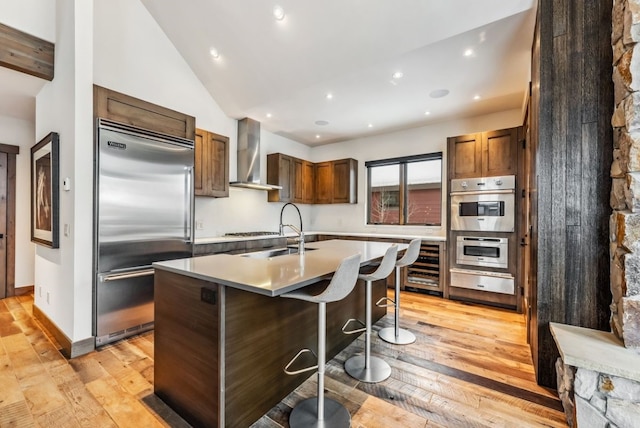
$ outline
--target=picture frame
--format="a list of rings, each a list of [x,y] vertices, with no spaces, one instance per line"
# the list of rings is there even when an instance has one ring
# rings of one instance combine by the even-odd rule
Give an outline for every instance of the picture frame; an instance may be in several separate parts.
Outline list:
[[[31,241],[51,248],[59,248],[59,133],[51,132],[31,148]]]

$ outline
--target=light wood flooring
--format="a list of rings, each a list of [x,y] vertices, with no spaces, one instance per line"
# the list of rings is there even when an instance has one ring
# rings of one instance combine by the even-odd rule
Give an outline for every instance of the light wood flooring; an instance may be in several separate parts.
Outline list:
[[[362,350],[362,336],[327,364],[326,395],[343,402],[352,415],[352,427],[566,427],[565,417],[555,394],[536,385],[526,336],[523,316],[508,311],[455,302],[413,292],[402,292],[401,326],[415,332],[417,340],[414,344],[402,346],[388,344],[374,336],[372,353],[384,358],[392,367],[392,376],[379,384],[359,383],[344,373],[342,365],[347,357]],[[26,295],[0,300],[0,427],[189,427],[184,421],[153,394],[153,332],[124,340],[78,358],[67,360],[58,352],[56,344],[32,317],[32,295]],[[288,427],[288,415],[297,401],[315,394],[315,375],[311,377],[253,425],[260,428]],[[374,326],[375,330],[392,325],[393,316],[392,311]]]

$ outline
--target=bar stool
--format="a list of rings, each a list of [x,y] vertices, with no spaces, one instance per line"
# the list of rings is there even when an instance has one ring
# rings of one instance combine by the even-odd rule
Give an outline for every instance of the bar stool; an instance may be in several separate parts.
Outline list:
[[[395,324],[393,328],[389,327],[381,329],[378,334],[380,338],[387,342],[395,344],[409,344],[415,342],[416,338],[414,334],[407,330],[399,328],[400,291],[400,268],[413,264],[417,259],[419,255],[421,243],[421,239],[413,239],[410,243],[403,257],[396,262],[395,267],[395,294],[393,300],[385,297],[379,300],[376,304],[381,307],[388,307],[393,306],[395,309]],[[392,301],[392,304],[381,305],[381,301]]]
[[[350,322],[358,322],[362,324],[359,320],[353,319],[348,320],[343,327],[342,331],[347,334],[359,333],[365,330],[365,350],[364,355],[359,355],[353,356],[346,361],[344,366],[346,372],[351,376],[366,383],[374,383],[382,381],[389,377],[391,373],[391,369],[388,363],[380,358],[371,356],[371,343],[372,281],[383,279],[387,277],[393,270],[397,255],[398,247],[394,244],[388,248],[378,268],[372,273],[358,275],[358,278],[364,280],[366,284],[365,311],[365,321],[364,328],[349,331],[345,329]]]
[[[304,349],[297,353],[289,363],[285,366],[284,371],[289,375],[294,375],[313,370],[317,368],[317,397],[310,398],[302,401],[295,406],[290,415],[289,423],[292,428],[299,427],[349,427],[351,418],[347,409],[337,401],[324,397],[324,381],[326,353],[326,303],[338,301],[346,297],[353,289],[357,281],[361,257],[359,253],[344,259],[334,274],[327,288],[321,293],[317,295],[310,295],[303,289],[285,293],[281,297],[302,300],[318,304],[317,365],[294,371],[288,370],[300,355],[307,352],[314,353],[309,349]]]

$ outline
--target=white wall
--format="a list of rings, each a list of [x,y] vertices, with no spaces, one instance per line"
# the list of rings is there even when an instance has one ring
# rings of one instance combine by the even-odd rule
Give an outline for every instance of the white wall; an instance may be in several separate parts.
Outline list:
[[[21,147],[16,159],[16,242],[15,251],[16,255],[15,264],[15,287],[34,285],[34,245],[30,240],[30,148],[35,143],[34,130],[34,123],[18,119],[0,116],[0,143]]]
[[[0,0],[0,23],[6,25],[50,42],[55,42],[56,19],[54,19],[56,11],[56,2],[51,0]]]
[[[72,188],[69,192],[61,191],[59,201],[60,244],[58,249],[52,249],[37,244],[35,260],[35,303],[73,342],[91,337],[92,311],[91,245],[92,169],[92,110],[93,102],[91,82],[92,34],[93,3],[70,0],[57,0],[55,13],[56,33],[55,79],[45,85],[36,98],[36,117],[35,138],[37,142],[51,132],[58,132],[60,139],[59,185],[62,189],[62,179],[68,176],[71,180]],[[68,234],[63,233],[65,223],[71,227]]]
[[[435,227],[366,225],[367,178],[365,165],[366,161],[443,151],[443,163],[442,224],[445,225],[446,175],[446,147],[447,137],[477,132],[521,126],[522,122],[520,108],[508,111],[481,116],[437,123],[427,126],[357,139],[346,142],[317,147],[312,150],[312,161],[316,162],[350,157],[358,160],[358,204],[313,205],[310,230],[325,231],[388,233],[445,236],[446,232],[444,226]]]

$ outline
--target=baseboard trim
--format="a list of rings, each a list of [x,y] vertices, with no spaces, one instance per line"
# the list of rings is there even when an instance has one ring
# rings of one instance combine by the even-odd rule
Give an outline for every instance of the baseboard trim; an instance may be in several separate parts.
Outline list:
[[[60,330],[56,324],[47,317],[45,313],[34,304],[33,307],[33,316],[56,340],[61,347],[59,351],[68,359],[87,354],[95,349],[95,337],[90,337],[77,342],[73,342]]]
[[[34,287],[32,284],[31,286],[27,286],[19,287],[14,288],[14,294],[15,296],[19,296],[31,293],[35,292],[34,291]]]

